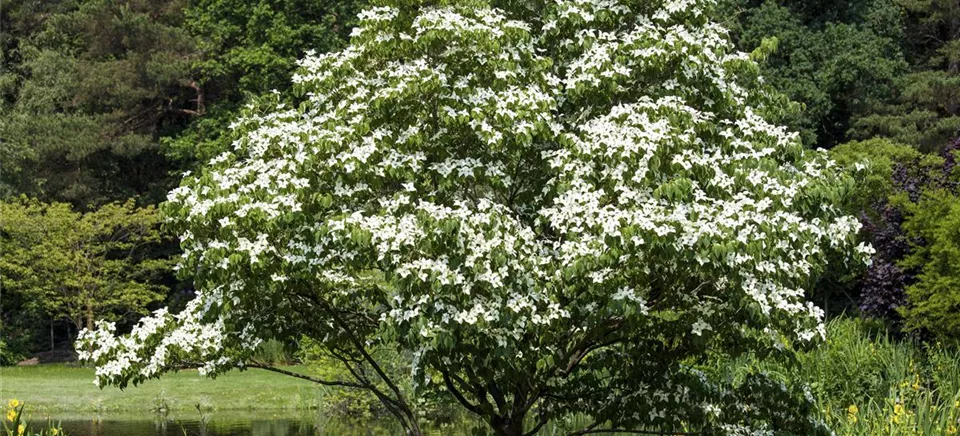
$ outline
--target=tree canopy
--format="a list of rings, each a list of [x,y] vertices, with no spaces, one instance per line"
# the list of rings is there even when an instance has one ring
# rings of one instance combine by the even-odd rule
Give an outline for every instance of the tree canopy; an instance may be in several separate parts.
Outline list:
[[[52,8],[34,31],[15,40],[5,53],[4,98],[4,121],[2,128],[4,160],[3,187],[5,194],[25,194],[47,200],[65,201],[84,207],[140,196],[160,195],[173,184],[168,174],[170,168],[157,146],[159,137],[177,130],[202,108],[202,98],[191,76],[191,64],[197,55],[192,37],[175,25],[182,13],[176,1],[136,1],[130,2],[90,1],[69,9],[66,2]]]
[[[303,103],[245,116],[233,123],[239,141],[170,193],[165,210],[180,235],[185,254],[180,269],[197,284],[199,295],[180,315],[160,310],[124,337],[109,322],[80,334],[82,357],[98,364],[98,383],[124,386],[157,376],[190,358],[211,374],[243,366],[260,340],[310,336],[351,371],[352,380],[326,381],[372,391],[411,433],[419,433],[415,404],[380,367],[370,349],[383,346],[412,354],[417,391],[442,390],[505,436],[535,432],[547,421],[589,409],[597,425],[677,431],[691,427],[712,435],[774,430],[802,434],[827,434],[826,428],[811,419],[809,398],[758,373],[734,381],[710,376],[695,365],[701,356],[755,353],[786,359],[793,350],[823,338],[822,310],[804,300],[804,292],[832,253],[856,262],[872,250],[855,242],[860,223],[841,208],[855,185],[822,153],[805,151],[797,135],[766,120],[784,103],[761,83],[757,64],[733,47],[722,27],[711,21],[710,1],[671,0],[652,2],[562,2],[540,5],[462,1],[428,5],[398,0],[365,10],[347,48],[328,54],[307,54],[293,79]],[[537,415],[533,429],[524,427],[527,414]]]
[[[847,141],[854,121],[890,99],[896,88],[895,78],[906,73],[908,66],[899,43],[904,39],[901,10],[894,2],[866,0],[845,2],[727,0],[722,3],[727,9],[729,24],[740,48],[748,51],[760,46],[765,38],[776,38],[777,48],[761,66],[764,75],[776,89],[803,105],[803,109],[789,116],[784,122],[800,133],[805,144],[828,148]]]
[[[92,328],[95,320],[130,320],[149,313],[148,306],[163,299],[166,289],[155,279],[167,273],[172,262],[167,258],[155,254],[162,247],[163,237],[159,227],[160,217],[155,208],[136,208],[132,202],[107,205],[93,212],[83,214],[73,211],[67,203],[44,204],[37,201],[23,200],[0,204],[4,212],[0,225],[0,242],[3,246],[0,267],[5,298],[23,298],[26,308],[57,318],[63,317],[73,323],[76,329]]]
[[[286,1],[266,0],[252,1],[220,0],[193,1],[184,11],[183,27],[195,37],[201,55],[193,65],[194,73],[207,101],[205,114],[177,135],[166,139],[163,147],[166,154],[188,168],[206,161],[229,148],[233,138],[228,127],[242,112],[243,106],[271,91],[287,91],[291,88],[290,77],[296,68],[296,62],[309,50],[324,52],[342,48],[351,29],[361,1],[320,2],[309,0]]]

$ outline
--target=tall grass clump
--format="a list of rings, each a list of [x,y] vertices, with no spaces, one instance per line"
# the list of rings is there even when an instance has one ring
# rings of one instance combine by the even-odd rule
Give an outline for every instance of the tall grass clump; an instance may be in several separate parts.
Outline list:
[[[710,369],[724,373],[727,377],[738,378],[748,369],[764,371],[782,379],[806,384],[817,401],[820,417],[839,435],[956,435],[960,426],[960,354],[956,347],[949,347],[939,343],[927,344],[895,338],[879,323],[859,319],[839,318],[827,323],[828,340],[817,349],[800,353],[797,364],[790,366],[776,365],[754,357],[733,362],[715,362]]]
[[[818,401],[823,418],[841,435],[955,435],[960,424],[960,353],[939,343],[926,344],[894,339],[879,325],[868,321],[845,319],[836,319],[828,325],[828,340],[822,347],[801,355],[800,364],[792,375],[809,384]]]
[[[291,347],[278,340],[272,339],[260,343],[252,359],[260,363],[274,365],[291,365],[297,363],[298,359]]]

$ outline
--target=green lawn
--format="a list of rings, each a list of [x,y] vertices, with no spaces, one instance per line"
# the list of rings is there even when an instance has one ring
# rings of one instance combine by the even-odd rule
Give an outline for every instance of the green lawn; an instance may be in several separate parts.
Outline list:
[[[206,410],[227,411],[256,410],[260,411],[291,412],[317,408],[320,397],[317,386],[307,381],[261,370],[234,371],[212,379],[199,376],[195,369],[168,374],[158,380],[151,380],[139,386],[131,386],[123,390],[112,387],[100,389],[93,384],[94,369],[55,364],[33,366],[0,368],[0,400],[4,403],[13,398],[26,402],[28,410],[41,414],[51,413],[64,414],[117,413],[154,413],[163,408],[170,412],[194,411],[198,403]],[[303,366],[288,368],[293,371],[304,370]]]

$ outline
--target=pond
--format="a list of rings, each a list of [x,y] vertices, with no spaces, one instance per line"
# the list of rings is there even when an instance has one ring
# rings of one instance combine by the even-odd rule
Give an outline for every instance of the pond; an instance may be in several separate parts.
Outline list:
[[[84,420],[74,419],[60,421],[65,434],[69,436],[198,436],[283,436],[331,434],[311,423],[290,419],[214,420],[208,422],[197,420],[139,419],[101,419]]]
[[[403,433],[397,424],[388,420],[376,420],[372,422],[345,421],[341,419],[330,419],[322,417],[257,415],[237,416],[231,413],[225,416],[204,416],[190,415],[176,418],[146,415],[125,415],[84,418],[73,416],[60,418],[54,417],[43,420],[33,420],[34,429],[44,428],[47,422],[59,423],[67,436],[302,436],[325,435],[395,435]],[[465,424],[426,431],[434,435],[472,434],[476,424]]]

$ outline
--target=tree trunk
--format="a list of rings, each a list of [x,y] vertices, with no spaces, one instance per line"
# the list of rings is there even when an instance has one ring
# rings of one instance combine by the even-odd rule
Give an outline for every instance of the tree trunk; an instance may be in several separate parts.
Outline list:
[[[523,417],[503,417],[497,416],[492,418],[490,424],[497,436],[520,436],[524,435]]]
[[[88,331],[92,331],[94,327],[94,315],[92,307],[89,303],[86,308],[86,328]]]

